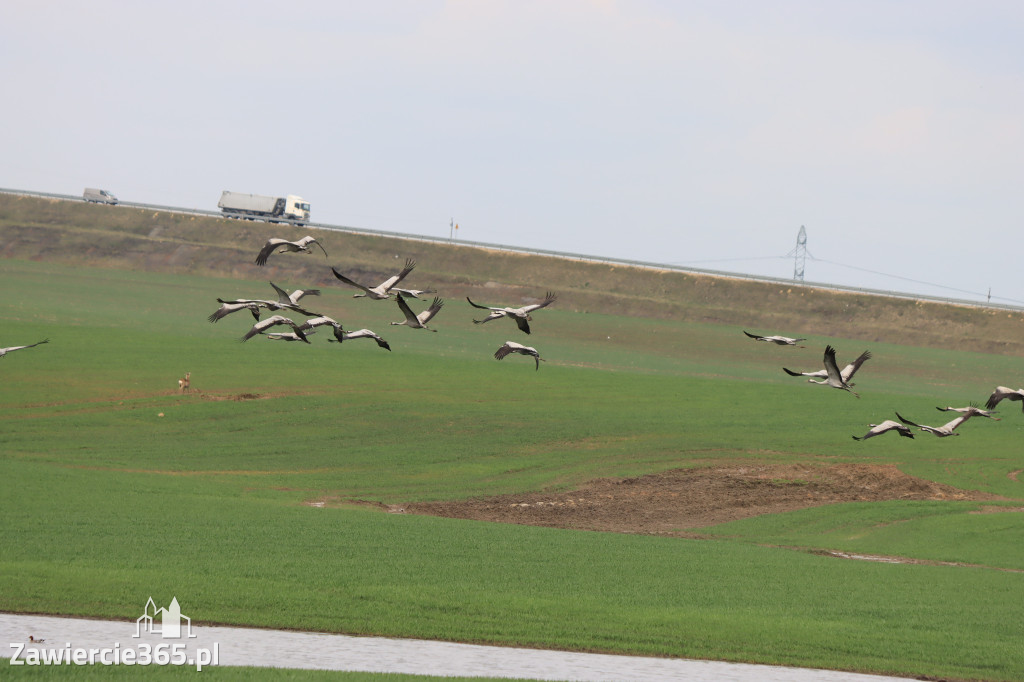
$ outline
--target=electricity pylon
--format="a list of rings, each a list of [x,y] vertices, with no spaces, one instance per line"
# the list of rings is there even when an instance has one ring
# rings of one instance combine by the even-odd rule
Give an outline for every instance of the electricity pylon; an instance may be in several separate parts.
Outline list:
[[[804,226],[801,226],[797,238],[796,246],[790,255],[794,255],[794,272],[793,279],[799,281],[803,281],[807,251],[806,245],[807,243],[807,234]]]

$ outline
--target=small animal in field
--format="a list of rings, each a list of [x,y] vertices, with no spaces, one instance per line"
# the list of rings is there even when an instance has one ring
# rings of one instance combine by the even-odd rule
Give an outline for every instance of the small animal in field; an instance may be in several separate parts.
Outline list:
[[[886,420],[878,424],[869,424],[870,429],[863,437],[851,436],[855,440],[864,440],[894,430],[902,437],[915,438],[909,427],[892,420]]]
[[[48,343],[49,339],[44,339],[44,340],[33,344],[27,345],[10,347],[4,348],[0,348],[0,357],[5,357],[8,353],[20,350],[30,348],[43,344]]]
[[[183,393],[190,392],[190,372],[186,372],[184,377],[178,379],[179,391]]]
[[[896,415],[899,420],[905,424],[919,428],[921,431],[931,433],[939,437],[947,437],[953,435],[961,435],[953,430],[970,418],[971,414],[962,414],[951,421],[939,427],[935,427],[923,425],[914,422],[903,417],[897,411]]]
[[[327,253],[323,246],[312,236],[307,236],[297,241],[290,241],[279,238],[269,238],[255,259],[256,264],[262,266],[266,265],[267,260],[271,254],[276,253],[297,252],[312,253],[310,245],[316,244],[324,253],[326,259]]]
[[[396,299],[399,307],[406,319],[399,322],[391,322],[390,325],[405,325],[415,329],[426,329],[433,332],[438,330],[426,326],[429,321],[434,317],[444,304],[444,301],[440,298],[435,296],[430,306],[425,310],[418,314],[413,312],[401,294],[396,294]]]
[[[995,408],[1002,400],[1007,399],[1013,401],[1020,401],[1024,402],[1024,389],[1020,389],[1014,390],[1004,386],[997,386],[986,402],[986,408],[991,410]],[[1022,410],[1024,410],[1024,404],[1022,404]]]
[[[840,372],[840,376],[851,386],[856,385],[850,382],[850,380],[864,362],[872,357],[870,351],[866,351],[852,362],[846,365]],[[808,382],[821,385],[827,384],[827,370],[823,369],[812,372],[797,372],[783,367],[784,372],[792,376],[798,376],[817,377],[822,379],[819,381],[809,377]]]
[[[389,278],[377,286],[369,287],[356,282],[339,272],[336,268],[331,267],[335,277],[344,283],[362,290],[365,293],[355,294],[352,298],[367,297],[376,300],[384,300],[389,298],[393,295],[392,288],[408,275],[416,267],[416,261],[410,258],[406,260],[403,269],[397,274]]]
[[[765,336],[752,334],[744,330],[743,333],[747,336],[753,339],[778,345],[783,345],[796,346],[800,348],[805,348],[805,346],[797,346],[798,343],[807,339],[805,338],[793,338],[777,335]]]
[[[532,319],[531,313],[547,306],[554,302],[557,298],[556,294],[549,291],[541,302],[516,308],[487,306],[474,303],[467,295],[467,300],[473,307],[491,311],[483,320],[473,320],[475,324],[481,324],[504,317],[511,317],[516,323],[519,329],[527,334],[531,333],[529,323]]]
[[[516,353],[531,356],[535,359],[535,370],[539,368],[539,362],[545,359],[540,357],[539,353],[535,348],[523,345],[513,341],[507,341],[493,354],[496,359],[501,360],[512,353]]]

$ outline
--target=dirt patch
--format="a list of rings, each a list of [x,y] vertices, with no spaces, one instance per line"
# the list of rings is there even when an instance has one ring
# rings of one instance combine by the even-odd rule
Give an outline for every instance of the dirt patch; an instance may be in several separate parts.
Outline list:
[[[745,463],[675,470],[633,478],[595,480],[571,492],[514,494],[468,500],[402,504],[407,513],[552,527],[633,533],[692,536],[696,528],[744,518],[840,502],[899,500],[999,500],[991,494],[963,490],[906,475],[891,465],[857,464],[818,465]]]
[[[860,554],[850,553],[833,550],[811,550],[811,553],[823,556],[853,560],[898,564],[965,567],[994,569],[999,571],[1015,573],[1024,573],[1024,570],[1000,567],[996,567],[958,562],[951,562],[882,555]]]
[[[251,393],[231,394],[223,395],[200,393],[201,397],[206,400],[219,401],[237,401],[256,400],[268,398],[271,396],[261,394]]]

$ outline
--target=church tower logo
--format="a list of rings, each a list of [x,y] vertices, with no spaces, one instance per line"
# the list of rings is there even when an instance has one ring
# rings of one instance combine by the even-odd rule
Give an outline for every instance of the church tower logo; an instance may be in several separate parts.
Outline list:
[[[178,601],[175,596],[167,608],[157,607],[151,596],[147,602],[142,616],[137,619],[136,633],[132,636],[136,638],[141,637],[143,632],[151,634],[159,634],[166,639],[181,639],[183,631],[188,639],[198,637],[192,632],[191,619],[182,614]]]

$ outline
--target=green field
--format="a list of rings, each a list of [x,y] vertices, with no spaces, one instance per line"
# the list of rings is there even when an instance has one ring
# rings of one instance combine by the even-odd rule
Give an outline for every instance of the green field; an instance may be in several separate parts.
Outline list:
[[[895,412],[935,425],[949,418],[933,408],[984,400],[996,384],[1019,385],[1024,361],[1017,356],[812,334],[827,325],[807,324],[807,350],[751,342],[735,324],[581,312],[566,301],[536,314],[530,338],[504,320],[474,326],[474,310],[456,294],[435,319],[436,334],[387,324],[401,319],[395,304],[351,298],[352,289],[318,281],[325,292],[309,306],[344,322],[347,329],[372,328],[391,342],[390,354],[369,341],[332,344],[323,330],[307,344],[238,339],[253,322],[246,312],[209,324],[218,297],[270,297],[265,279],[10,259],[0,260],[2,346],[51,339],[49,344],[0,358],[0,503],[5,518],[0,533],[0,610],[133,619],[150,595],[160,604],[176,595],[197,622],[756,662],[959,679],[1024,680],[1024,483],[1012,474],[1024,468],[1024,417],[1017,402],[1001,405],[1001,421],[971,420],[956,437],[850,439]],[[704,539],[587,532],[385,513],[357,504],[311,507],[316,499],[408,503],[540,490],[564,490],[598,477],[621,477],[736,460],[822,463],[887,462],[916,477],[1005,497],[994,502],[900,501],[831,505],[695,529]],[[875,355],[856,378],[861,398],[785,376],[779,368],[815,369],[826,342],[838,347],[841,363],[868,348]],[[507,338],[535,345],[546,360],[536,372],[531,358],[511,356],[498,363],[491,354]],[[814,551],[826,549],[920,560],[896,564],[837,559]],[[281,265],[274,280],[288,289],[309,286]],[[190,370],[194,394],[178,395],[177,378]]]

